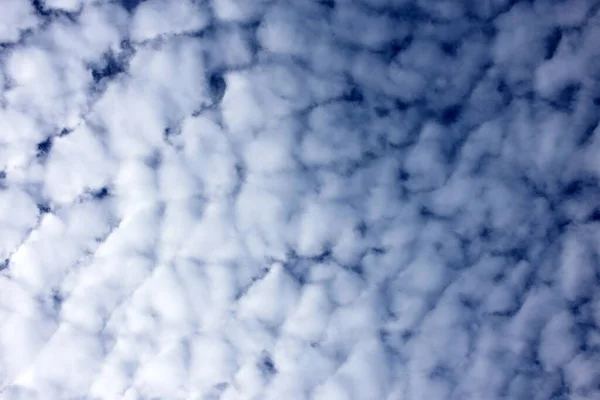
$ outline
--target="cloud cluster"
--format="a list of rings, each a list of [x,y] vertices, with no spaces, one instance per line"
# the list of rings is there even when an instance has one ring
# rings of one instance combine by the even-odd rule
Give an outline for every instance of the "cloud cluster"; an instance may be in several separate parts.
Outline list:
[[[464,399],[594,399],[600,397],[600,127],[600,6],[594,0],[553,1],[303,0],[145,0],[4,0],[0,23],[0,399],[325,399],[329,400]]]

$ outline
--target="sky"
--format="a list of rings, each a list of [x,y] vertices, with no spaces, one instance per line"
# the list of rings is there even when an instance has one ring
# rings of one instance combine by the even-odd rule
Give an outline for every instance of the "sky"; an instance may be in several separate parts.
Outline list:
[[[600,0],[0,0],[0,400],[157,400],[423,400],[600,400]]]

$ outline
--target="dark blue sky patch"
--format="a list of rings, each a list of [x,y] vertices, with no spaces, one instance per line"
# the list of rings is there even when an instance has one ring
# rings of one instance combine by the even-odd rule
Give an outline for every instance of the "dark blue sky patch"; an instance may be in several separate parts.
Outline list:
[[[452,125],[457,122],[461,115],[463,107],[462,104],[456,104],[445,108],[440,112],[439,116],[439,120],[442,125],[447,126]]]
[[[570,398],[569,395],[569,389],[564,379],[564,374],[562,371],[558,373],[560,373],[561,377],[558,381],[559,382],[551,393],[550,396],[549,400],[567,400]]]
[[[327,8],[332,10],[336,8],[336,1],[334,0],[317,0],[319,4],[320,4]]]
[[[549,243],[551,243],[566,232],[573,222],[573,221],[570,217],[556,213],[555,217],[550,217],[552,222],[548,226],[547,231],[545,236],[545,240]]]
[[[468,312],[472,313],[476,312],[479,307],[481,302],[476,298],[472,296],[470,296],[466,294],[459,294],[458,299],[459,297],[459,302],[464,309]]]
[[[258,368],[266,379],[270,379],[278,372],[275,364],[270,354],[264,351],[257,364]]]
[[[594,316],[594,306],[590,298],[588,297],[569,303],[569,311],[575,323],[571,328],[570,331],[575,338],[580,352],[586,353],[593,350],[591,349],[598,346],[593,340],[593,334],[599,331],[599,327],[596,322]],[[600,353],[600,347],[596,350]],[[597,286],[600,282],[596,282]]]
[[[210,92],[211,97],[213,101],[213,104],[217,104],[221,102],[225,94],[227,86],[226,82],[222,74],[214,72],[216,73],[211,74],[208,81]]]
[[[96,67],[92,67],[91,73],[93,78],[96,83],[104,79],[110,79],[121,73],[126,71],[126,64],[122,61],[118,60],[116,56],[111,52],[106,55],[102,64]]]
[[[400,111],[400,112],[408,110],[411,106],[411,104],[405,101],[398,99],[397,98],[394,102],[394,106],[396,111]]]
[[[596,207],[586,219],[586,222],[600,222],[600,207]]]
[[[313,265],[314,261],[310,259],[300,257],[296,254],[288,253],[287,262],[284,263],[284,269],[289,275],[295,279],[295,281],[301,285],[304,285],[307,281],[311,266]]]
[[[73,132],[72,131],[71,129],[63,128],[59,133],[58,137],[63,137],[68,135]]]
[[[496,90],[501,96],[503,100],[503,104],[506,105],[510,104],[513,98],[514,97],[510,87],[506,82],[505,80],[501,79],[497,82]]]
[[[375,108],[374,106],[374,111],[377,117],[383,118],[389,115],[391,111],[389,107],[383,106],[376,106]]]
[[[102,188],[95,190],[91,192],[92,198],[96,199],[97,200],[101,200],[109,196],[110,194],[109,189],[106,187],[102,187]]]
[[[487,242],[491,239],[493,232],[492,228],[488,225],[485,224],[479,228],[477,234],[477,238],[483,242]]]
[[[498,28],[494,25],[493,21],[487,21],[483,22],[478,23],[478,31],[482,33],[485,37],[491,40],[495,38],[498,33]]]
[[[77,21],[78,12],[73,12],[65,11],[61,9],[54,9],[47,7],[44,0],[31,0],[31,3],[36,14],[40,17],[46,19],[52,19],[58,17],[62,17],[67,19],[73,22]],[[24,0],[22,1],[28,1]]]
[[[350,102],[356,103],[358,104],[362,104],[364,100],[364,94],[362,90],[359,86],[355,85],[354,85],[348,93],[344,96],[344,100]]]
[[[368,225],[363,221],[360,221],[355,228],[361,237],[365,237],[367,233],[368,229]]]
[[[37,14],[43,17],[47,17],[51,15],[51,11],[46,8],[45,9],[44,1],[42,0],[31,0],[31,3],[34,9]]]
[[[398,23],[404,23],[409,22],[414,24],[418,24],[420,22],[431,22],[432,20],[431,16],[421,8],[414,2],[403,2],[398,6],[394,7],[390,7],[387,11],[392,18],[398,21]]]
[[[554,98],[550,100],[550,104],[555,108],[561,111],[570,113],[574,110],[576,101],[579,94],[581,90],[581,85],[577,83],[569,84],[560,90]]]
[[[55,311],[58,312],[60,311],[64,298],[60,291],[56,289],[52,291],[51,297],[52,305]]]
[[[405,169],[401,168],[402,169],[399,169],[396,175],[397,180],[400,182],[406,182],[411,178],[411,174],[407,171]]]
[[[524,243],[523,245],[509,249],[505,254],[506,258],[507,257],[515,263],[517,263],[523,260],[527,260],[528,258],[528,248]]]
[[[389,63],[402,52],[408,48],[414,39],[414,35],[409,34],[404,37],[400,39],[394,39],[387,43],[379,53],[384,60]]]
[[[129,12],[133,12],[139,5],[145,1],[146,0],[119,0],[123,8]]]
[[[444,54],[450,57],[455,57],[457,54],[460,45],[460,41],[448,41],[440,43],[440,46]]]
[[[365,271],[364,267],[361,263],[358,263],[348,266],[348,270],[355,274],[356,275],[363,280],[366,278],[365,275]]]
[[[600,113],[589,120],[585,122],[583,128],[579,134],[579,136],[576,142],[577,146],[584,147],[589,144],[595,136],[597,128],[600,123]]]
[[[599,188],[597,179],[593,177],[581,177],[578,179],[576,179],[569,182],[564,186],[559,195],[563,198],[569,198],[578,197],[582,195],[587,192],[593,191],[596,192]]]
[[[51,212],[51,208],[49,204],[45,203],[38,203],[37,205],[38,211],[42,214],[50,213]]]
[[[369,248],[368,252],[374,254],[378,255],[382,255],[386,253],[386,249],[383,247],[374,246],[374,247]]]
[[[562,31],[559,27],[554,27],[551,31],[546,37],[544,41],[545,53],[543,58],[547,60],[553,58],[557,50],[559,45],[562,38]]]
[[[316,256],[310,258],[312,259],[316,262],[322,263],[331,260],[332,256],[332,250],[328,248],[329,249],[326,249]]]
[[[43,141],[37,144],[37,156],[39,157],[43,157],[47,156],[50,151],[51,151],[53,143],[53,137],[50,136]]]

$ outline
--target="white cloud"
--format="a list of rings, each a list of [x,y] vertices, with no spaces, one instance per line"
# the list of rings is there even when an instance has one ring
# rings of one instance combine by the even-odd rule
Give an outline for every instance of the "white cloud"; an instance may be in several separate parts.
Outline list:
[[[37,47],[24,48],[20,47],[9,55],[6,65],[7,76],[14,82],[14,88],[7,91],[5,95],[9,102],[13,104],[15,108],[25,110],[29,113],[33,112],[44,115],[48,118],[57,117],[56,113],[61,113],[55,107],[61,104],[62,97],[59,72],[54,64],[55,60],[49,52]]]
[[[540,350],[540,357],[545,369],[549,371],[553,371],[567,364],[576,352],[577,346],[576,340],[571,331],[573,323],[572,317],[567,312],[561,312],[552,318],[543,330],[541,339]]]
[[[397,0],[244,1],[240,0],[120,1],[50,0],[39,2],[4,0],[0,26],[0,399],[140,398],[209,399],[406,399],[597,398],[600,301],[598,293],[598,162],[597,11],[589,2],[513,4],[504,0],[480,1],[468,10],[457,1]]]
[[[302,55],[308,53],[309,49],[321,42],[319,36],[324,36],[329,34],[328,25],[323,15],[316,4],[310,3],[295,4],[295,7],[287,7],[283,4],[276,4],[269,8],[266,14],[263,18],[257,34],[262,46],[266,49],[277,54]]]
[[[322,285],[309,286],[304,288],[297,307],[290,315],[285,324],[285,329],[293,335],[308,341],[319,341],[326,326],[329,314],[332,310],[332,306],[327,294],[326,290]]]
[[[249,80],[246,72],[232,72],[226,76],[227,90],[222,102],[222,111],[224,121],[228,129],[234,133],[234,137],[242,135],[246,138],[264,125],[264,113],[267,111],[261,103],[257,96],[253,91],[251,81]]]
[[[82,195],[88,190],[97,190],[111,183],[114,173],[114,161],[102,146],[97,134],[92,131],[87,127],[83,126],[66,136],[54,139],[53,146],[45,171],[45,190],[49,198],[58,203],[69,203],[74,201],[77,197]]]
[[[376,339],[367,339],[357,343],[354,348],[352,353],[347,360],[340,368],[337,373],[346,388],[348,388],[353,398],[367,398],[371,395],[381,399],[386,394],[390,383],[389,369],[384,367],[388,362],[386,354],[380,342]],[[364,368],[365,364],[372,367],[368,369]]]
[[[162,35],[175,34],[200,31],[208,25],[209,21],[207,10],[202,8],[197,2],[190,0],[180,1],[174,2],[162,0],[149,0],[141,3],[135,10],[131,27],[131,35],[134,40],[141,41],[156,38]]]
[[[37,209],[35,202],[23,191],[16,189],[0,191],[0,202],[5,205],[0,214],[1,227],[3,237],[2,244],[0,248],[0,258],[4,259],[11,255],[25,238],[29,230],[36,225]]]
[[[293,279],[280,264],[273,264],[265,276],[253,284],[240,302],[240,317],[246,318],[256,319],[271,326],[278,326],[292,311],[296,305],[298,294],[297,284]],[[276,303],[273,299],[277,299]]]
[[[0,42],[14,42],[18,41],[22,31],[33,27],[38,24],[38,20],[35,15],[31,3],[18,0],[5,0],[2,5],[4,10],[0,19]]]
[[[343,40],[352,42],[354,44],[371,49],[379,49],[393,39],[401,39],[403,35],[408,30],[408,26],[398,26],[389,15],[382,13],[373,14],[369,13],[357,6],[353,6],[349,2],[349,6],[340,8],[341,9],[333,14],[332,29],[334,34]],[[360,29],[362,35],[356,35],[356,29]]]
[[[42,2],[45,7],[57,10],[65,11],[70,12],[74,12],[78,11],[84,2],[81,0],[43,0]]]
[[[16,382],[25,386],[35,387],[37,390],[44,391],[44,389],[52,391],[56,385],[60,385],[62,393],[67,396],[77,395],[86,391],[92,378],[100,366],[102,359],[102,349],[100,344],[93,335],[79,331],[71,327],[61,325],[39,353],[33,368],[25,372],[17,378]],[[62,368],[55,368],[58,363]]]
[[[165,347],[157,356],[145,363],[136,378],[136,385],[140,388],[139,392],[148,397],[159,397],[180,396],[185,394],[184,383],[187,379],[187,367],[185,362],[186,352],[182,343],[175,342],[171,345]]]
[[[234,350],[227,342],[217,337],[201,337],[193,341],[192,345],[192,362],[190,370],[191,382],[202,393],[208,392],[220,384],[228,382],[230,378],[235,372],[238,367]]]
[[[71,59],[77,58],[86,62],[96,62],[109,50],[117,52],[124,32],[127,26],[127,16],[123,9],[110,4],[100,4],[94,7],[87,5],[82,8],[77,25],[66,21],[59,20],[48,27],[48,37],[45,41],[49,41],[52,46],[61,50],[64,57]]]
[[[571,236],[566,238],[563,247],[561,261],[560,278],[562,293],[567,300],[576,300],[580,297],[587,297],[592,294],[596,272],[593,263],[590,259],[591,255],[586,247],[585,239],[576,234],[572,234]]]
[[[247,2],[243,0],[214,0],[211,2],[217,18],[224,21],[247,22],[251,22],[261,17],[261,15],[266,9],[270,2],[270,0],[259,0],[251,2]]]

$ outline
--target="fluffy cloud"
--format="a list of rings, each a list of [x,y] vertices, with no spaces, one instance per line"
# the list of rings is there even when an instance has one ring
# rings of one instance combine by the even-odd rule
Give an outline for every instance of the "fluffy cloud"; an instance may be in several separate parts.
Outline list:
[[[0,399],[389,399],[591,399],[600,396],[599,194],[599,11],[592,0],[515,2],[494,0],[465,3],[457,0],[169,1],[3,0],[0,24]]]

